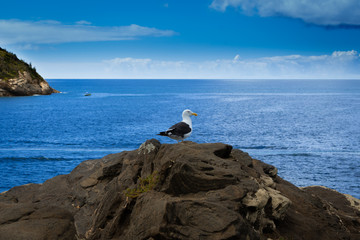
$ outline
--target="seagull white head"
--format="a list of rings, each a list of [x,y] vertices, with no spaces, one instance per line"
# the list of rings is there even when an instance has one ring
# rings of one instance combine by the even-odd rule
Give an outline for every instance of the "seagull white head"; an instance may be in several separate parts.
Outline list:
[[[184,119],[184,116],[188,116],[189,117],[195,115],[193,116],[197,116],[197,114],[188,109],[187,109],[183,111],[182,116]]]
[[[190,118],[192,116],[197,116],[197,114],[188,109],[187,109],[185,110],[184,110],[182,114],[182,119],[183,117],[182,121],[188,124],[188,126],[189,124],[191,129],[192,127],[192,122]]]

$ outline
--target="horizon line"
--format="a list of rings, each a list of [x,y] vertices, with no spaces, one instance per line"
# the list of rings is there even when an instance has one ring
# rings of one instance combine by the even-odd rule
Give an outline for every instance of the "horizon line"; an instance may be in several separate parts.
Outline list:
[[[46,80],[240,80],[247,80],[245,81],[252,80],[311,80],[360,80],[360,76],[359,78],[43,78]]]

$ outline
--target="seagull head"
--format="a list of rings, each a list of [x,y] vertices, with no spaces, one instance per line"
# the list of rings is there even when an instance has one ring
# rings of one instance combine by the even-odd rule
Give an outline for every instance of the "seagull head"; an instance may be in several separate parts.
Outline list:
[[[184,110],[182,114],[183,118],[185,117],[198,116],[197,114],[188,109]]]

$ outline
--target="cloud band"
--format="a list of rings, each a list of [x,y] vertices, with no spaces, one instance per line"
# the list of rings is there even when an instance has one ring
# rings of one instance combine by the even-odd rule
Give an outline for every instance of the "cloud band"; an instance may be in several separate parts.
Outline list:
[[[315,55],[311,56],[295,55],[265,57],[252,59],[242,59],[240,55],[236,55],[233,59],[223,59],[208,61],[197,62],[185,61],[163,61],[150,59],[120,58],[116,58],[109,60],[103,62],[107,73],[110,78],[194,78],[206,79],[211,78],[221,79],[225,78],[236,79],[299,79],[314,79],[318,78],[323,79],[356,78],[360,78],[360,56],[358,52],[354,50],[348,51],[335,51],[328,55]]]
[[[360,26],[360,1],[356,0],[325,0],[321,1],[305,0],[225,0],[213,0],[211,7],[220,11],[224,11],[229,7],[239,8],[246,14],[257,14],[263,17],[278,16],[282,16],[300,19],[307,23],[325,26],[341,26],[345,25],[356,26]]]
[[[57,43],[80,42],[109,41],[131,40],[141,37],[165,37],[177,34],[171,30],[163,30],[141,26],[133,24],[128,26],[123,26],[103,27],[90,25],[90,22],[81,21],[73,25],[66,25],[56,21],[39,21],[35,22],[31,21],[9,20],[0,20],[0,45],[15,44],[46,44]]]

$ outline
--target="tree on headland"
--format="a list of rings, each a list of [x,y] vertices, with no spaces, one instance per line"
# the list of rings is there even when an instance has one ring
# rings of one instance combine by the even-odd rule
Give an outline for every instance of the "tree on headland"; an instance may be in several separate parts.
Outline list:
[[[32,77],[38,79],[44,79],[36,72],[36,68],[30,63],[29,64],[22,60],[17,57],[16,54],[9,52],[6,50],[0,47],[0,80],[5,80],[5,81],[9,79],[18,77],[19,73],[19,71],[21,72],[25,71],[29,72]]]

